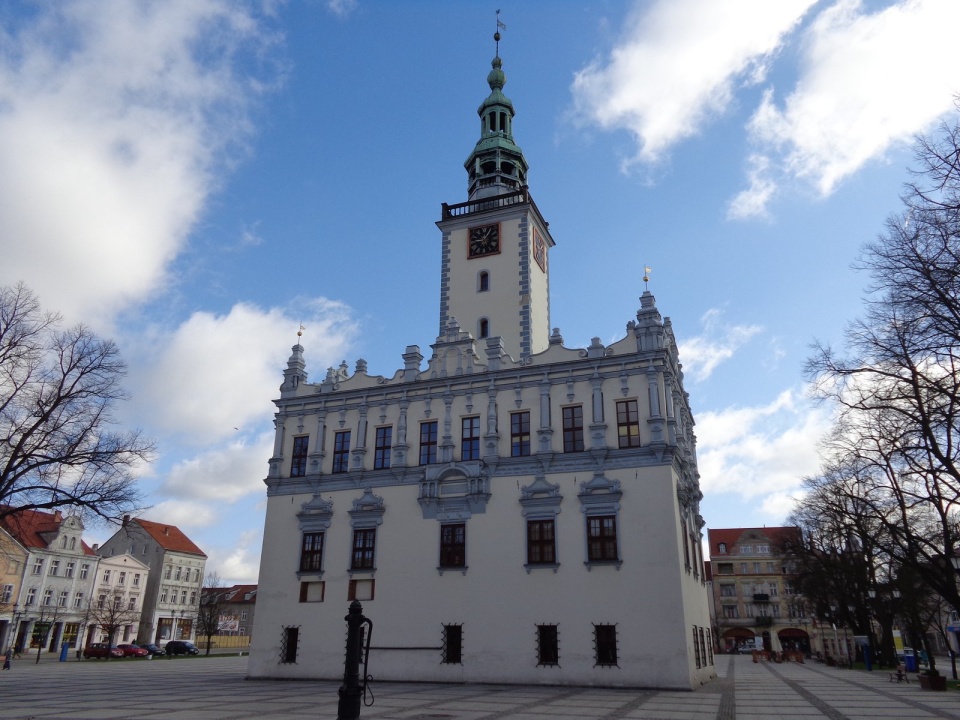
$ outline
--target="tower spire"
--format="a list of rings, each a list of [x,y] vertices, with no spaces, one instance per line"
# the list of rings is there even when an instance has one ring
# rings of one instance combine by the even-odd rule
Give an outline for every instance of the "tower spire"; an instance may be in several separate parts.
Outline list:
[[[497,10],[497,29],[494,34],[495,53],[487,79],[491,92],[478,109],[481,122],[481,136],[464,165],[468,175],[468,196],[470,200],[498,195],[519,190],[527,184],[528,165],[520,148],[513,141],[512,124],[515,113],[512,102],[502,92],[506,79],[499,54],[500,30],[507,27],[499,18],[500,10]]]

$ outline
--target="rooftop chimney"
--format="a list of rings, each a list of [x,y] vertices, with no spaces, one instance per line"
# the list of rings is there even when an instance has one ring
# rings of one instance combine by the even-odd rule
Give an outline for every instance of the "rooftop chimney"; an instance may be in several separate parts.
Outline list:
[[[98,543],[94,543],[92,546],[92,551],[96,554],[98,550],[99,546],[99,544]]]

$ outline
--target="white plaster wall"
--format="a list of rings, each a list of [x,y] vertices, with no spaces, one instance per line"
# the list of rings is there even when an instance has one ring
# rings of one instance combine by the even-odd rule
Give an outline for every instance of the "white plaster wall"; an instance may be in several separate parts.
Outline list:
[[[467,520],[467,571],[437,571],[440,522],[422,519],[415,486],[375,489],[387,509],[377,537],[376,596],[363,609],[374,622],[370,672],[383,681],[404,679],[485,682],[566,683],[688,688],[706,680],[713,668],[697,673],[692,667],[692,649],[678,640],[691,634],[686,626],[698,622],[708,629],[703,586],[684,572],[677,544],[674,481],[669,466],[644,471],[639,478],[606,476],[623,481],[619,528],[623,565],[585,567],[585,525],[576,494],[586,477],[567,475],[547,478],[560,484],[564,498],[557,521],[558,569],[525,570],[525,525],[514,478],[494,478],[488,510]],[[270,498],[264,535],[272,540],[264,549],[249,671],[252,676],[337,678],[342,674],[351,532],[347,511],[362,490],[322,494],[334,502],[334,517],[327,535],[324,561],[326,590],[324,603],[298,603],[299,583],[295,573],[301,539],[296,514],[309,495]],[[618,626],[619,668],[595,668],[591,622]],[[559,624],[560,667],[536,667],[536,624]],[[463,666],[439,663],[443,623],[463,623]],[[301,625],[298,664],[278,664],[282,625]],[[389,650],[381,648],[428,647],[432,650]],[[705,613],[693,611],[699,602]]]

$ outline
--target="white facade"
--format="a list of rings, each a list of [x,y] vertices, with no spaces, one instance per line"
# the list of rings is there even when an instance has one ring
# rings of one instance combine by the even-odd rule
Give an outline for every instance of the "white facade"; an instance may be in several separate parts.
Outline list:
[[[112,621],[122,621],[123,626],[113,638],[106,637],[104,628],[100,627],[96,641],[118,643],[130,643],[137,637],[143,603],[150,567],[128,554],[101,558],[91,600],[98,609],[108,604],[114,604],[114,612],[107,615]]]
[[[61,517],[60,513],[50,514],[26,510],[21,516],[13,516],[13,522],[22,522],[23,529],[21,543],[26,546],[27,558],[18,599],[19,621],[14,644],[21,649],[39,646],[51,652],[59,652],[62,641],[73,644],[82,639],[86,607],[96,575],[99,560],[82,541],[83,524],[78,516]]]
[[[144,590],[141,596],[142,607],[137,642],[162,644],[172,639],[195,640],[195,623],[205,571],[206,555],[175,526],[146,520],[125,518],[121,529],[99,548],[98,553],[105,558],[128,554],[148,567]]]
[[[497,57],[490,75],[491,95],[481,107],[482,138],[467,163],[472,199],[442,212],[440,332],[426,365],[417,345],[406,348],[403,368],[390,377],[368,375],[362,359],[351,376],[345,366],[329,369],[322,383],[308,384],[301,345],[294,346],[277,404],[275,447],[267,479],[268,501],[249,674],[257,678],[337,678],[343,674],[344,616],[350,601],[358,598],[373,625],[370,671],[377,679],[693,688],[715,677],[703,561],[693,424],[670,322],[662,319],[648,291],[624,338],[607,347],[596,338],[588,349],[565,348],[559,331],[549,332],[549,250],[555,245],[529,192],[513,183],[527,166],[511,137],[513,108],[500,91],[505,80]]]

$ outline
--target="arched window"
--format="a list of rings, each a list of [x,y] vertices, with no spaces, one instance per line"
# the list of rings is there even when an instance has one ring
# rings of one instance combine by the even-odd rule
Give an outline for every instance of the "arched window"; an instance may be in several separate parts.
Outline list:
[[[489,290],[489,273],[486,271],[481,271],[478,276],[478,292],[485,292]]]
[[[727,551],[727,547],[726,543],[721,542],[720,544],[719,542],[719,552],[724,555]]]
[[[485,317],[479,321],[479,338],[485,338],[489,337],[489,322]]]

